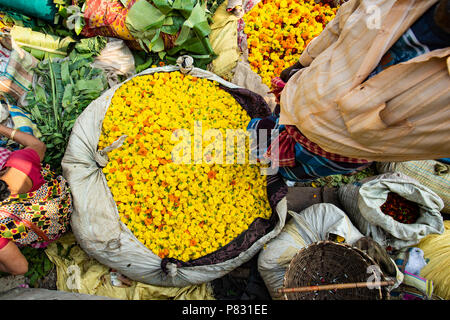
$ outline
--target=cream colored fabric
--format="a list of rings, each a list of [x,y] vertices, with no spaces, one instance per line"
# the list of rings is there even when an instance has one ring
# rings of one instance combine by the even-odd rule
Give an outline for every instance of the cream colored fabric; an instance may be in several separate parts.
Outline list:
[[[94,259],[89,257],[76,243],[76,239],[70,232],[57,241],[49,245],[45,252],[51,261],[56,265],[57,271],[57,289],[62,291],[100,296],[126,300],[164,300],[168,299],[183,300],[214,300],[212,289],[209,283],[184,287],[167,287],[155,286],[131,280],[129,286],[124,285],[118,286],[113,285],[111,279],[112,276],[110,268],[101,264]],[[58,242],[63,248],[58,255]],[[67,256],[68,249],[73,246]]]
[[[450,79],[447,63],[450,47],[433,51],[406,62],[388,68],[367,81],[363,82],[377,65],[384,54],[421,15],[438,0],[381,0],[376,2],[365,0],[350,0],[339,9],[335,18],[317,38],[313,40],[299,59],[306,68],[294,75],[287,84],[281,95],[281,111],[280,124],[296,125],[305,136],[327,151],[351,157],[377,161],[393,161],[424,160],[448,157],[450,153]]]

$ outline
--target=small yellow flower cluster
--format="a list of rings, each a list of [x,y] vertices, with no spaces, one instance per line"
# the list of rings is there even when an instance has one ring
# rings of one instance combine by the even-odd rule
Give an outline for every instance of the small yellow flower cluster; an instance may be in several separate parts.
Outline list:
[[[320,34],[328,22],[334,18],[337,8],[332,8],[327,4],[316,4],[314,0],[262,0],[247,14],[244,17],[245,26],[244,31],[247,36],[247,40],[249,52],[248,60],[253,71],[260,75],[264,83],[270,87],[272,78],[280,75],[281,71],[297,62],[304,49],[313,38]]]
[[[104,119],[99,149],[106,147],[123,135],[128,136],[123,146],[108,153],[109,161],[103,171],[117,206],[120,218],[141,242],[161,258],[169,257],[187,261],[198,258],[215,251],[228,243],[244,231],[258,217],[268,219],[272,212],[267,198],[266,179],[260,172],[261,164],[239,163],[225,164],[202,162],[175,163],[172,158],[172,152],[176,144],[181,143],[173,137],[177,129],[185,129],[195,137],[195,122],[200,120],[202,133],[209,129],[219,129],[225,138],[227,128],[245,130],[250,118],[232,96],[220,88],[217,83],[176,72],[166,73],[162,72],[133,78],[117,89]],[[205,137],[201,144],[202,148],[211,144]],[[197,139],[189,149],[194,150]]]

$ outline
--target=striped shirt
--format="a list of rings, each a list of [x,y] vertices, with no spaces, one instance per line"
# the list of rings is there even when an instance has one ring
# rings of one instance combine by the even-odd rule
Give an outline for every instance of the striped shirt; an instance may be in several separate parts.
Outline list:
[[[350,157],[375,161],[401,161],[443,158],[450,156],[450,47],[430,51],[406,62],[391,66],[367,80],[371,72],[375,69],[386,52],[437,0],[351,0],[341,6],[336,16],[319,36],[311,42],[298,60],[305,68],[296,73],[288,82],[281,94],[280,113],[280,124],[296,126],[304,136],[328,152]]]

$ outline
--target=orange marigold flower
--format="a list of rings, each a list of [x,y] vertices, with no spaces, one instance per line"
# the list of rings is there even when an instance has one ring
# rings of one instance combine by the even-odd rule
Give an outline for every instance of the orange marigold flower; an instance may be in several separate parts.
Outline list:
[[[216,176],[216,172],[213,170],[212,170],[208,172],[208,179],[214,179]]]

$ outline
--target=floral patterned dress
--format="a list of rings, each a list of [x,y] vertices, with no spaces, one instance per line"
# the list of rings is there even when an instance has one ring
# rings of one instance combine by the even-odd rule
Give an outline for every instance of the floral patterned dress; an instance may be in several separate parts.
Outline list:
[[[41,173],[45,181],[43,185],[35,191],[12,196],[0,203],[0,237],[8,239],[15,242],[19,247],[25,246],[42,247],[48,242],[56,239],[68,230],[72,208],[72,199],[67,181],[61,176],[55,176],[48,165],[42,168]]]

